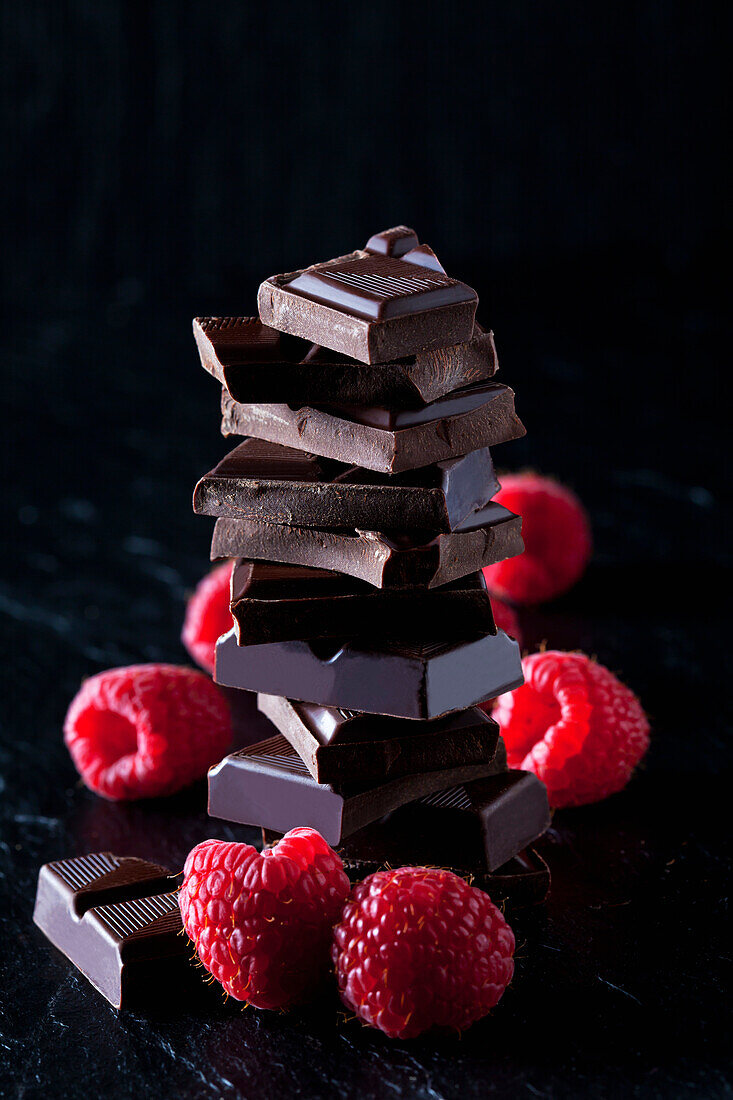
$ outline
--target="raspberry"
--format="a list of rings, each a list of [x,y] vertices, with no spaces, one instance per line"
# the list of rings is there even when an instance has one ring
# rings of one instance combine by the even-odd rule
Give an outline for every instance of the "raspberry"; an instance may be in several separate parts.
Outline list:
[[[549,600],[565,592],[580,578],[590,558],[592,549],[590,526],[586,512],[575,494],[555,480],[529,472],[501,476],[502,487],[493,500],[522,516],[522,533],[526,549],[521,555],[484,568],[484,574],[490,591],[516,604],[531,604]]]
[[[532,771],[546,784],[551,805],[557,807],[586,804],[602,799],[624,787],[647,749],[649,742],[649,724],[638,697],[607,669],[581,653],[548,651],[527,656],[523,662],[525,683],[514,691],[500,696],[492,714],[499,724],[507,750],[509,767]]]
[[[329,954],[332,930],[351,887],[340,859],[315,829],[299,828],[290,831],[272,848],[259,853],[251,845],[208,840],[196,846],[187,857],[179,900],[183,923],[204,966],[231,996],[260,1008],[284,1008],[303,1001],[316,992],[329,973]]]
[[[513,974],[514,933],[488,896],[449,871],[407,866],[399,870],[376,872],[355,888],[334,931],[333,955],[342,1002],[365,1023],[395,1038],[410,1039],[432,1028],[462,1030],[487,1013],[500,999]]]
[[[68,709],[64,726],[65,741],[74,762],[88,787],[109,799],[138,799],[172,794],[206,774],[208,768],[220,760],[233,738],[228,707],[220,692],[204,674],[193,669],[162,664],[148,664],[107,670],[85,681]]]
[[[504,631],[517,641],[520,647],[522,646],[522,635],[518,617],[516,611],[509,605],[495,596],[492,596],[491,601],[492,608],[496,625],[500,629]]]
[[[201,579],[187,604],[181,639],[192,659],[211,674],[214,669],[215,644],[219,637],[231,629],[233,621],[230,611],[230,583],[234,562],[228,561],[218,566]]]

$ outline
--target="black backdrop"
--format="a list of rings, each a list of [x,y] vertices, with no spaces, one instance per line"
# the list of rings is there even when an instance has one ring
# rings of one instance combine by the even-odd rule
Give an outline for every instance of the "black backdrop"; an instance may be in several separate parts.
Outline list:
[[[3,175],[11,211],[4,242],[9,281],[5,299],[14,309],[86,307],[101,295],[124,306],[140,301],[199,304],[204,297],[238,309],[263,273],[290,268],[355,245],[376,226],[406,220],[499,299],[504,276],[520,267],[523,300],[554,297],[574,325],[573,302],[562,297],[580,285],[618,300],[620,282],[639,279],[650,293],[649,271],[676,281],[702,275],[721,240],[723,45],[725,26],[715,7],[653,0],[598,5],[533,0],[504,4],[358,2],[351,4],[160,3],[71,1],[4,6],[3,76],[8,158]]]
[[[720,602],[730,583],[726,409],[728,353],[721,353],[723,279],[731,252],[723,205],[725,22],[722,5],[656,0],[603,4],[517,0],[507,3],[166,3],[130,0],[2,4],[2,428],[3,518],[0,553],[0,793],[0,1042],[18,1096],[103,1094],[383,1096],[386,1091],[421,1097],[507,1095],[723,1095],[724,1009],[720,956],[726,952],[720,836],[729,826],[728,732],[720,685],[731,620]],[[78,852],[112,848],[179,866],[189,847],[208,835],[233,835],[205,818],[203,792],[154,806],[112,807],[80,788],[59,735],[64,712],[82,677],[119,663],[186,659],[178,640],[185,596],[206,567],[211,523],[190,514],[190,488],[227,449],[218,432],[217,389],[199,368],[189,328],[193,314],[251,312],[260,278],[360,246],[372,232],[398,222],[412,224],[454,273],[478,288],[481,320],[497,333],[502,379],[514,387],[528,436],[498,452],[499,466],[535,465],[572,483],[591,512],[597,553],[585,580],[562,601],[521,617],[526,641],[594,652],[638,691],[653,719],[654,738],[646,769],[624,794],[597,807],[557,815],[547,842],[555,886],[547,907],[515,919],[521,946],[516,984],[496,1015],[457,1044],[406,1047],[320,1019],[190,1012],[159,1023],[117,1018],[29,928],[38,864]]]

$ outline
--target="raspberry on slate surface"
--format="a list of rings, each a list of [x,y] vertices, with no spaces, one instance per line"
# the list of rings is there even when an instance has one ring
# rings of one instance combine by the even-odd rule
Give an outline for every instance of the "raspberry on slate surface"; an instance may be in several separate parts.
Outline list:
[[[646,751],[649,743],[649,724],[637,696],[607,669],[581,653],[547,651],[531,655],[523,660],[524,685],[498,698],[492,717],[500,724],[510,767],[534,772],[547,785],[550,804],[555,807],[579,805],[598,801],[623,788]]]
[[[315,829],[299,828],[290,831],[272,848],[259,853],[247,844],[208,840],[195,847],[187,857],[179,900],[183,923],[202,963],[231,996],[260,1008],[284,1008],[303,1002],[316,993],[329,973],[329,954],[333,927],[351,888],[340,859]]]
[[[233,562],[227,561],[215,568],[202,578],[188,602],[181,637],[184,646],[194,661],[211,674],[214,669],[214,659],[216,640],[231,629],[233,621],[230,611],[230,586]]]
[[[409,1039],[433,1028],[462,1030],[488,1013],[500,999],[513,974],[514,933],[488,896],[449,871],[419,867],[404,867],[399,870],[376,872],[355,888],[334,931],[333,957],[341,999],[363,1022],[395,1038]]]
[[[104,797],[117,800],[156,797],[174,793],[198,779],[227,752],[232,736],[230,712],[222,694],[201,671],[164,664],[148,664],[107,670],[86,680],[68,709],[64,726],[64,738],[73,760],[86,785]]]
[[[520,555],[484,568],[484,576],[491,592],[515,604],[533,604],[549,600],[567,591],[581,576],[590,560],[592,549],[591,531],[587,514],[577,496],[554,479],[540,476],[532,472],[501,475],[501,488],[494,498],[495,502],[522,516],[522,535],[526,550]]]

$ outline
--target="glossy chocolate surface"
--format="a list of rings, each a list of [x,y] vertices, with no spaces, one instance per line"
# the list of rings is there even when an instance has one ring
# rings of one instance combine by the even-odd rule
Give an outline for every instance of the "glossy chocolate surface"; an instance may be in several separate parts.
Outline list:
[[[440,271],[431,271],[402,257],[374,254],[366,256],[357,255],[338,261],[317,265],[305,270],[287,283],[288,290],[311,300],[323,303],[347,314],[373,321],[382,321],[466,302],[478,303],[475,291]]]
[[[154,1000],[163,992],[169,996],[193,979],[190,944],[183,933],[177,891],[179,880],[164,868],[142,860],[104,852],[47,863],[39,872],[33,921],[53,944],[87,977],[91,984],[117,1008],[135,1008]]]
[[[439,790],[445,781],[462,783],[491,774],[494,767],[493,760],[418,774],[412,773],[378,785],[365,787],[363,783],[355,783],[341,793],[330,786],[315,781],[296,751],[283,736],[278,736],[226,757],[209,771],[209,813],[212,817],[254,825],[284,833],[294,827],[307,826],[317,829],[330,845],[337,844],[343,838],[405,803]]]
[[[319,642],[289,641],[259,645],[239,646],[234,628],[216,643],[215,682],[297,700],[316,700],[325,705],[413,719],[428,719],[473,706],[523,683],[519,646],[502,631],[463,641],[427,641],[416,643],[323,640]]]
[[[368,363],[377,363],[414,354],[419,349],[446,346],[470,339],[478,298],[474,290],[449,276],[417,251],[418,240],[414,232],[402,226],[370,237],[370,251],[362,250],[285,275],[274,276],[262,283],[257,297],[261,322]]]

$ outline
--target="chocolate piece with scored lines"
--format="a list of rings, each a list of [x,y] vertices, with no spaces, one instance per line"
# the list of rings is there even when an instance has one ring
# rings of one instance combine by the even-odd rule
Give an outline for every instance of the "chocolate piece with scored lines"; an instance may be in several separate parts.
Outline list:
[[[211,560],[236,557],[259,559],[322,568],[348,574],[379,588],[421,587],[432,588],[442,586],[494,563],[522,552],[521,518],[498,504],[491,503],[466,518],[450,533],[414,532],[338,531],[267,523],[261,520],[219,518],[215,524],[211,548]]]
[[[336,845],[343,838],[405,803],[438,790],[444,782],[461,783],[492,774],[493,760],[435,771],[403,776],[378,785],[338,791],[329,785],[316,782],[295,750],[283,736],[276,737],[231,754],[209,770],[209,815],[225,820],[254,825],[284,833],[297,826],[309,826],[317,830],[329,844]]]
[[[117,1008],[141,1008],[162,993],[167,999],[181,989],[195,988],[199,984],[191,963],[192,947],[183,933],[177,890],[180,881],[164,868],[143,860],[104,852],[48,863],[40,869],[33,920],[45,935],[84,974],[93,986]]]
[[[271,277],[261,284],[258,295],[260,321],[281,331],[295,335],[367,363],[378,363],[411,355],[424,348],[445,347],[471,338],[478,297],[473,289],[426,264],[424,254],[412,255],[419,247],[415,233],[403,226],[371,237],[368,248],[291,273]],[[384,246],[388,251],[376,251]]]

